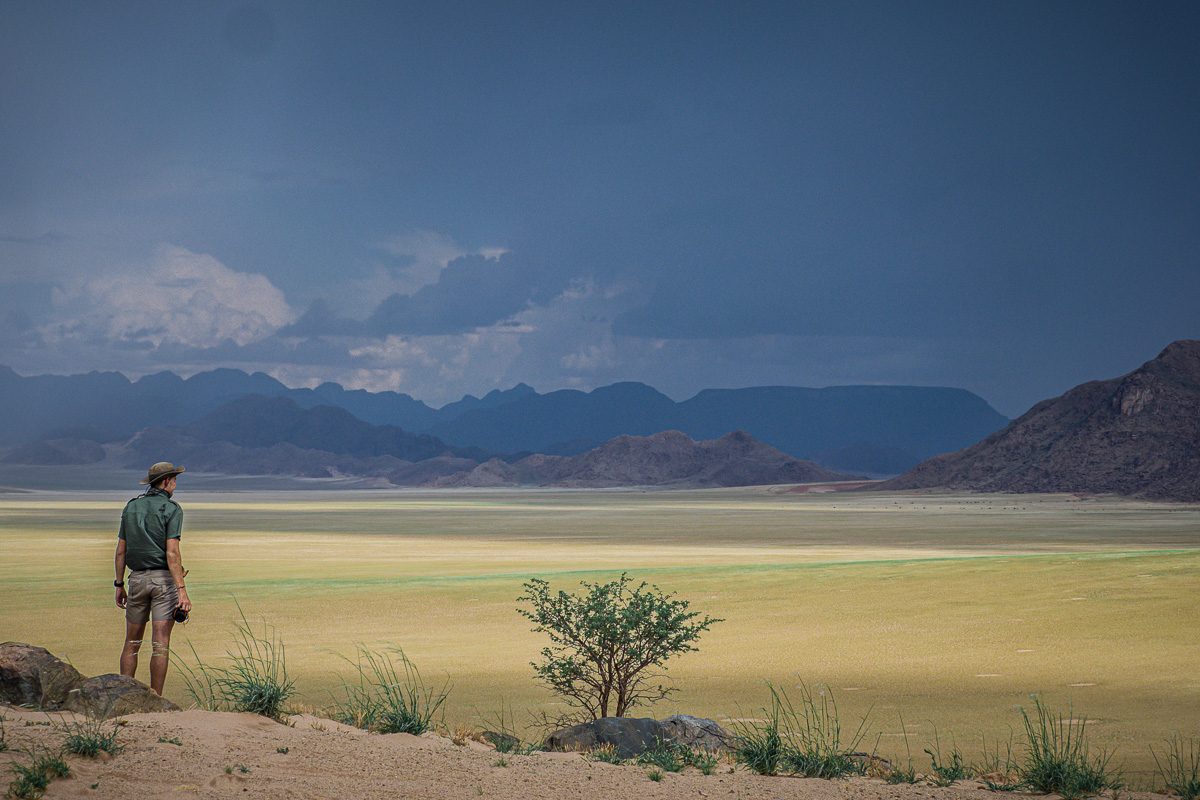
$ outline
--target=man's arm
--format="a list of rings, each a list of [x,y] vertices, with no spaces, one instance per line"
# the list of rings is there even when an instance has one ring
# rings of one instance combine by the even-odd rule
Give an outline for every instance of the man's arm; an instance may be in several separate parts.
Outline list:
[[[127,604],[127,596],[123,581],[125,576],[127,542],[123,538],[118,540],[115,555],[115,582],[121,582],[121,585],[116,587],[115,600],[117,607],[124,609]]]
[[[182,566],[179,538],[168,538],[166,542],[166,555],[169,569],[178,590],[178,607],[189,613],[192,607],[186,589],[184,581],[186,573]]]

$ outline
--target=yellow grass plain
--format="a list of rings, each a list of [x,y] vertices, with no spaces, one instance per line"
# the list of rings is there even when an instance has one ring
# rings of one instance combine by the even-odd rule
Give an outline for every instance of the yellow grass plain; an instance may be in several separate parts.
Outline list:
[[[1173,731],[1200,737],[1200,506],[1072,496],[801,494],[758,488],[689,492],[537,491],[179,492],[186,513],[183,548],[195,610],[192,623],[176,631],[174,651],[220,662],[240,606],[254,626],[270,625],[286,644],[288,667],[309,707],[324,706],[347,666],[333,654],[400,645],[431,682],[451,681],[449,724],[476,722],[510,706],[521,723],[535,712],[563,710],[533,678],[530,664],[544,642],[515,611],[524,580],[540,576],[559,589],[629,573],[690,600],[694,609],[725,620],[700,639],[700,650],[669,663],[669,674],[680,691],[647,713],[660,717],[676,711],[721,719],[754,717],[768,697],[762,681],[829,686],[847,728],[863,717],[881,755],[905,762],[907,745],[919,767],[935,738],[975,759],[1015,733],[1014,752],[1022,749],[1020,707],[1032,708],[1031,694],[1078,718],[1087,717],[1093,746],[1110,749],[1132,783],[1147,784],[1153,765],[1149,749]],[[124,623],[110,591],[116,519],[129,493],[31,493],[0,494],[0,638],[43,645],[89,674],[115,671]],[[190,703],[177,670],[168,677],[167,695],[183,705]]]

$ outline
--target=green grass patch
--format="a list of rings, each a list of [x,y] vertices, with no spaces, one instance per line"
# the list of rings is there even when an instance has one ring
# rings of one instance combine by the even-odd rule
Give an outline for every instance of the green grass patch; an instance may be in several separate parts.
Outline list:
[[[764,708],[765,720],[759,723],[739,725],[739,740],[736,756],[739,761],[760,774],[775,774],[781,770],[797,776],[831,779],[864,773],[863,761],[854,757],[865,738],[868,715],[864,715],[853,732],[843,731],[834,696],[829,686],[810,687],[802,681],[799,685],[798,704],[794,704],[785,690],[772,684],[767,684],[771,697],[770,708]]]
[[[238,605],[239,619],[235,621],[233,640],[222,665],[203,663],[189,641],[196,666],[180,664],[187,691],[199,707],[213,711],[226,710],[255,713],[278,720],[282,717],[284,705],[295,693],[294,681],[288,676],[284,646],[280,637],[264,624],[263,633],[257,636]]]
[[[782,729],[782,711],[779,695],[773,686],[771,686],[771,707],[763,709],[765,716],[764,720],[753,722],[739,722],[734,726],[738,737],[735,752],[735,760],[760,775],[776,775],[784,749]]]
[[[1035,716],[1031,718],[1025,709],[1021,709],[1027,737],[1027,752],[1026,759],[1020,770],[1021,783],[1037,792],[1058,794],[1067,800],[1095,795],[1107,788],[1120,788],[1120,782],[1109,769],[1110,754],[1103,752],[1095,756],[1090,755],[1086,735],[1086,718],[1077,719],[1069,715],[1055,714],[1035,696]]]
[[[416,665],[398,647],[376,653],[360,645],[354,659],[340,656],[356,670],[349,682],[344,680],[331,708],[334,720],[378,733],[404,733],[419,735],[432,728],[434,718],[442,708],[449,694],[450,686],[448,678],[439,688],[425,683]]]
[[[115,755],[123,749],[117,743],[118,727],[113,723],[106,725],[102,719],[86,718],[67,727],[63,746],[64,752],[94,758],[102,752]]]
[[[8,792],[11,797],[27,800],[35,800],[43,795],[53,779],[68,777],[71,770],[62,757],[62,753],[53,753],[49,751],[39,751],[32,748],[26,751],[31,763],[26,765],[14,762],[10,765],[10,771],[15,775],[14,780],[10,782]]]

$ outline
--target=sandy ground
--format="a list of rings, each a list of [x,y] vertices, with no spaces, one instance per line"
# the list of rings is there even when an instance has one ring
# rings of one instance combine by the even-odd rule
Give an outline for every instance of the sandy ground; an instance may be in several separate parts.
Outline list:
[[[194,710],[174,713],[132,715],[119,720],[121,753],[96,759],[68,756],[71,776],[53,781],[46,798],[327,798],[335,800],[354,798],[602,798],[606,800],[653,798],[740,798],[803,798],[807,800],[969,800],[973,798],[1028,797],[1019,793],[993,794],[972,780],[944,788],[924,784],[892,786],[879,779],[863,778],[836,781],[758,776],[724,762],[715,774],[706,776],[693,768],[651,782],[644,766],[621,766],[589,761],[574,753],[501,754],[472,740],[460,747],[444,736],[376,735],[308,715],[289,717],[287,725],[250,714],[219,713]],[[73,715],[0,707],[5,727],[8,761],[29,761],[24,749],[39,746],[58,751],[65,727],[81,719]],[[1127,800],[1163,800],[1159,794],[1120,792]]]

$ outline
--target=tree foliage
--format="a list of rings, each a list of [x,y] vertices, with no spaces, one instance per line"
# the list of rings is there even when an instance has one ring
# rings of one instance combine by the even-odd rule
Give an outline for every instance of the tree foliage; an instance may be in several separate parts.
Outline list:
[[[561,590],[553,592],[546,581],[534,578],[523,585],[526,593],[517,600],[529,606],[517,610],[534,623],[534,631],[548,634],[552,644],[541,651],[542,662],[532,662],[539,679],[564,698],[568,705],[582,710],[595,718],[625,715],[631,707],[663,699],[676,689],[655,682],[665,677],[661,669],[670,657],[698,649],[692,644],[713,624],[721,621],[689,610],[689,603],[643,582],[636,586],[624,572],[619,579],[608,583],[581,583],[583,593],[571,594]]]

